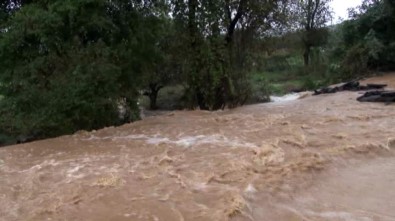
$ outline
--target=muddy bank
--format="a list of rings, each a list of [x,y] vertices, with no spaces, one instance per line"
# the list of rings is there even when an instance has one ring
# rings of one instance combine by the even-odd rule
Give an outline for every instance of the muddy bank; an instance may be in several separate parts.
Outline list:
[[[342,92],[290,101],[247,106],[233,110],[214,112],[192,111],[179,111],[147,118],[142,121],[116,128],[108,128],[90,133],[84,132],[73,135],[0,149],[0,220],[214,220],[353,220],[346,217],[353,217],[357,220],[392,220],[393,212],[387,207],[377,207],[376,203],[384,196],[378,191],[372,190],[366,197],[377,197],[361,206],[361,197],[354,191],[348,192],[336,183],[342,183],[346,186],[357,186],[367,181],[372,176],[377,182],[376,189],[389,187],[392,181],[382,177],[382,173],[393,174],[388,179],[394,179],[394,172],[385,164],[395,161],[392,151],[395,141],[395,106],[376,103],[361,103],[355,100],[359,92]],[[373,83],[387,83],[389,88],[395,88],[395,74],[368,80]],[[388,206],[393,205],[393,201],[385,197]],[[345,206],[340,209],[336,206],[339,201]],[[346,178],[356,169],[355,177]],[[370,162],[364,170],[364,162]],[[366,186],[358,186],[362,192]],[[327,203],[328,207],[316,206]],[[363,176],[365,170],[369,175]]]

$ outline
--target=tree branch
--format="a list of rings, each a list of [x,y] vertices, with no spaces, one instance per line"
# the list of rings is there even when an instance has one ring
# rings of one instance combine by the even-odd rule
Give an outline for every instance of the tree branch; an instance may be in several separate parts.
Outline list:
[[[232,19],[231,15],[230,4],[229,0],[224,1],[226,2],[225,9],[227,16],[228,20],[231,21]]]
[[[311,23],[311,28],[315,28],[315,19],[316,21],[315,17],[320,4],[320,0],[316,0],[315,3],[315,7],[312,14]]]
[[[242,16],[244,13],[245,3],[246,5],[247,0],[240,0],[239,6],[238,7],[237,12],[235,16],[231,21],[231,22],[228,27],[226,39],[228,45],[232,40],[235,28],[239,20]]]

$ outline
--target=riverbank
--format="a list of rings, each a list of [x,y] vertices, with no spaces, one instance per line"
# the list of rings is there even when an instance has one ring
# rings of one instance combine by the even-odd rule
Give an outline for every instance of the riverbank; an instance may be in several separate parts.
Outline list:
[[[0,208],[0,219],[9,221],[16,220],[208,220],[382,220],[393,220],[393,211],[388,209],[394,202],[379,191],[382,187],[387,190],[394,180],[391,163],[394,159],[395,119],[394,105],[386,105],[378,103],[361,103],[355,100],[361,94],[350,91],[318,96],[308,96],[301,99],[277,103],[269,103],[246,106],[237,109],[214,112],[198,111],[175,111],[116,128],[108,128],[92,132],[81,132],[73,135],[2,148],[0,150]],[[370,79],[366,82],[387,83],[390,88],[395,88],[395,74]],[[387,207],[376,206],[378,202],[385,202]],[[375,183],[372,189],[364,182]],[[339,202],[344,207],[336,207]]]

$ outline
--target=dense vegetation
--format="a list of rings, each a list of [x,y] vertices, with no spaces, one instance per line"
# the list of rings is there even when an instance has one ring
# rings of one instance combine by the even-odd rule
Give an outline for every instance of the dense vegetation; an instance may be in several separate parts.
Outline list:
[[[351,20],[345,22],[340,26],[342,39],[335,47],[334,56],[339,58],[341,68],[341,72],[344,78],[352,78],[361,73],[365,73],[369,70],[393,70],[395,67],[395,2],[391,0],[380,1],[376,0],[365,0],[361,6],[351,11],[350,10]]]
[[[178,97],[170,108],[181,108],[215,110],[227,107],[232,108],[246,103],[267,101],[270,94],[313,88],[333,81],[358,77],[370,70],[387,70],[395,68],[395,4],[389,0],[365,0],[362,6],[351,11],[351,19],[340,24],[328,27],[332,18],[329,0],[307,0],[303,1],[281,0],[274,1],[238,0],[204,1],[192,0],[8,0],[0,2],[0,143],[14,142],[18,136],[22,140],[31,138],[36,139],[72,133],[78,130],[90,130],[112,125],[118,125],[139,119],[139,100],[146,94],[151,109],[158,108],[159,91],[167,91],[162,100]]]

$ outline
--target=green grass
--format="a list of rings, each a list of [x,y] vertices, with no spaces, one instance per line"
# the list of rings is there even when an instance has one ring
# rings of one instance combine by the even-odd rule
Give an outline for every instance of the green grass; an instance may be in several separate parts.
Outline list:
[[[253,88],[259,88],[258,86],[263,82],[261,81],[266,81],[269,88],[270,93],[276,95],[283,95],[291,92],[292,91],[302,89],[304,80],[305,77],[296,71],[288,70],[290,71],[282,71],[270,72],[266,71],[253,73],[252,78],[251,76]]]
[[[289,56],[285,58],[278,57],[275,59],[282,59],[282,62],[274,60],[270,63],[259,72],[252,73],[251,78],[251,82],[254,90],[258,88],[264,81],[266,85],[268,85],[270,93],[274,95],[283,95],[294,91],[307,90],[311,90],[328,85],[331,82],[328,75],[326,71],[327,67],[323,64],[315,65],[305,68],[303,64],[303,61],[296,56]]]

